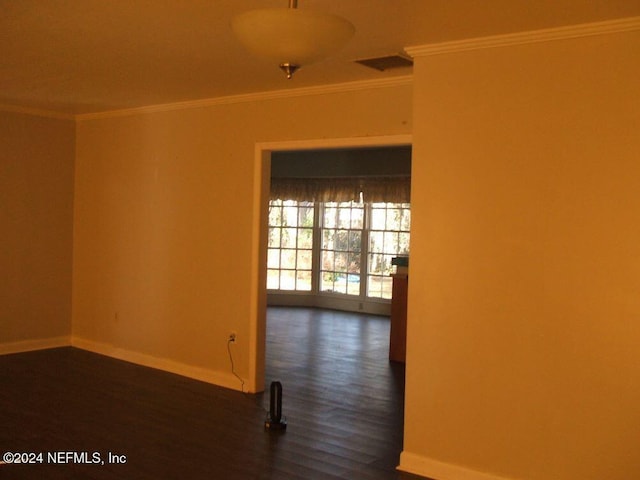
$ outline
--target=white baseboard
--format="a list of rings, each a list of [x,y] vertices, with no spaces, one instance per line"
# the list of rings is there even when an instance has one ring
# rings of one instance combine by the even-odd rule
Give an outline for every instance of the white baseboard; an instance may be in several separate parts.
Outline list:
[[[390,316],[391,309],[391,305],[389,301],[381,301],[363,300],[358,297],[354,299],[346,297],[344,298],[338,296],[309,294],[297,292],[293,293],[267,293],[267,306],[290,306],[313,307],[376,315],[386,316]]]
[[[71,344],[71,340],[69,336],[60,336],[58,337],[54,337],[39,339],[34,339],[12,342],[0,343],[0,355],[25,352],[37,350],[70,346]]]
[[[235,390],[242,391],[242,384],[240,380],[231,373],[215,371],[178,362],[170,359],[158,357],[117,347],[112,345],[73,336],[71,339],[71,346],[132,363],[161,370]]]
[[[442,462],[409,452],[403,451],[400,456],[400,463],[398,470],[430,478],[434,480],[516,480],[497,476],[452,464]]]

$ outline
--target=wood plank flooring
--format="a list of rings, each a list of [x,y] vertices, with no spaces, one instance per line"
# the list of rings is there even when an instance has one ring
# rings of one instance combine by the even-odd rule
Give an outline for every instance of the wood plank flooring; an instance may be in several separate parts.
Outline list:
[[[45,453],[42,465],[0,465],[0,479],[307,479],[411,480],[421,478],[394,470],[402,447],[404,366],[388,362],[388,318],[309,309],[272,308],[268,309],[267,384],[275,379],[283,384],[283,413],[289,425],[285,433],[266,432],[263,428],[269,394],[248,395],[149,368],[142,367],[73,348],[63,348],[0,356],[0,452],[86,452],[91,461],[95,451],[106,464],[50,463]],[[109,453],[126,456],[126,464],[109,463]]]

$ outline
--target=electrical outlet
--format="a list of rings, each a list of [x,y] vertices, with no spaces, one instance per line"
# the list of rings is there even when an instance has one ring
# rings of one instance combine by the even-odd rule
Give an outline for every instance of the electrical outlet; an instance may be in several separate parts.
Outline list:
[[[237,335],[235,331],[231,331],[233,332],[230,332],[228,339],[229,342],[235,342],[236,340]]]

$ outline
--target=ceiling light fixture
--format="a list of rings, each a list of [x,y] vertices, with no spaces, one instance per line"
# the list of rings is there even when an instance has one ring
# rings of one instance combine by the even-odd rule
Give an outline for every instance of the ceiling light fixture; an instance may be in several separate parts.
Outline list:
[[[236,16],[231,23],[233,31],[246,48],[253,53],[277,62],[288,78],[303,65],[307,65],[325,58],[345,44],[355,32],[355,27],[347,20],[338,16],[322,12],[297,9],[297,0],[289,0],[289,8],[272,8],[249,11]]]

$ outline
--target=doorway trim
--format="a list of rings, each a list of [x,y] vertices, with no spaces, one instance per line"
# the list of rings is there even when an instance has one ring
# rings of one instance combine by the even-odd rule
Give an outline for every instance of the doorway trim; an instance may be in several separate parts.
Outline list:
[[[271,153],[279,151],[298,151],[323,149],[398,146],[412,145],[412,134],[397,134],[378,136],[299,140],[268,142],[259,142],[255,144],[254,153],[252,222],[251,255],[251,279],[249,333],[249,360],[248,391],[253,393],[263,391],[265,380],[266,322],[267,295],[266,282],[267,225],[271,167]]]

